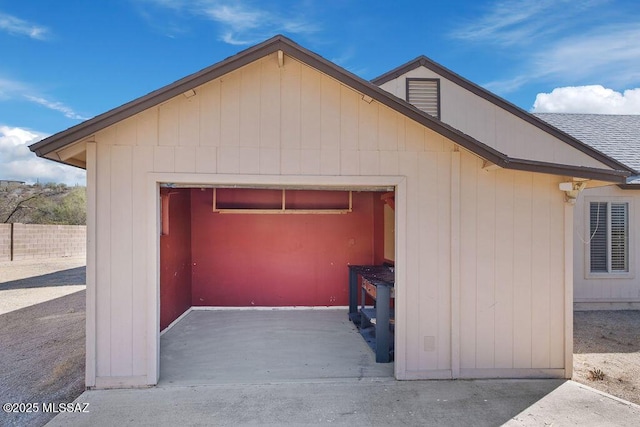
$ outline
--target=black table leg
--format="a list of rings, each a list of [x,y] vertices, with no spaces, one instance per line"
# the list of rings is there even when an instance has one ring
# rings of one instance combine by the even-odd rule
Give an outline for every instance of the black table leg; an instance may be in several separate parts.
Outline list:
[[[353,268],[349,268],[349,319],[355,323],[359,323],[360,319],[358,313],[357,299],[358,291],[357,287],[358,283],[358,274]]]
[[[390,362],[390,323],[390,288],[387,286],[377,286],[376,311],[376,363],[385,363]]]

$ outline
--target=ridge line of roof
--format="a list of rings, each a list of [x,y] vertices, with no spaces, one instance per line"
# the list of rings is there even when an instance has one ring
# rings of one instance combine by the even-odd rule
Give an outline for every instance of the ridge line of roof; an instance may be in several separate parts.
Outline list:
[[[433,130],[446,136],[465,148],[497,164],[506,162],[507,156],[495,149],[424,113],[405,101],[393,95],[364,79],[332,63],[319,55],[304,48],[282,35],[278,35],[261,43],[163,87],[99,115],[82,123],[37,142],[29,147],[32,151],[41,156],[92,134],[108,126],[180,94],[186,91],[280,49],[291,56],[348,85],[368,95]]]
[[[29,146],[30,150],[40,156],[59,148],[73,141],[66,141],[74,137],[76,141],[85,137],[114,123],[160,103],[201,84],[193,84],[193,82],[204,78],[210,74],[228,68],[235,69],[232,64],[251,58],[258,53],[269,50],[270,46],[286,40],[285,36],[277,35],[259,44],[243,50],[216,63],[173,82],[121,105],[46,138]],[[51,150],[44,152],[43,148],[57,140],[61,143],[55,144]],[[81,135],[75,138],[75,133]],[[132,110],[132,114],[125,114]]]
[[[583,116],[587,116],[608,117],[632,117],[640,119],[640,114],[622,114],[600,113],[588,113],[566,112],[537,112],[531,113],[535,116],[542,115],[562,115]]]
[[[379,86],[404,74],[420,66],[424,66],[467,90],[535,126],[582,152],[615,169],[620,167],[633,173],[640,174],[639,172],[575,138],[514,104],[474,83],[451,70],[423,55],[416,58],[385,73],[371,80],[372,84]]]
[[[370,96],[379,102],[449,139],[455,143],[483,158],[505,168],[520,168],[531,167],[535,169],[539,162],[525,163],[515,161],[503,153],[418,109],[404,100],[386,91],[374,84],[352,73],[281,35],[277,35],[257,45],[251,47],[201,70],[77,125],[53,135],[29,146],[30,150],[41,157],[64,146],[87,137],[113,124],[125,119],[223,75],[279,50],[362,93]],[[612,166],[610,176],[617,178],[621,174],[630,175],[624,171],[633,172],[622,165],[622,170]],[[553,170],[581,171],[566,165],[556,164]],[[600,171],[601,176],[608,172],[604,169]]]

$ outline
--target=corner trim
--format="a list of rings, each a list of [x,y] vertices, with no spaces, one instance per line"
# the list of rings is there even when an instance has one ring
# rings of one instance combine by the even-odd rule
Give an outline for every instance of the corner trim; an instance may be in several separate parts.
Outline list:
[[[96,377],[95,388],[98,389],[112,389],[135,388],[147,388],[155,385],[153,384],[148,384],[146,376],[114,376],[112,377]]]
[[[487,369],[473,368],[466,368],[460,370],[460,378],[471,379],[504,379],[508,378],[517,379],[533,378],[538,379],[543,379],[547,378],[552,379],[560,379],[568,377],[564,369],[542,368],[538,369],[534,368],[515,368],[511,369],[507,368],[491,368]]]
[[[193,307],[190,307],[177,318],[169,324],[166,328],[161,331],[160,332],[160,337],[161,337],[178,323],[183,319],[192,311],[193,311]]]
[[[449,380],[453,379],[451,370],[444,369],[442,370],[426,370],[410,371],[406,371],[402,377],[398,376],[397,379],[400,380]]]

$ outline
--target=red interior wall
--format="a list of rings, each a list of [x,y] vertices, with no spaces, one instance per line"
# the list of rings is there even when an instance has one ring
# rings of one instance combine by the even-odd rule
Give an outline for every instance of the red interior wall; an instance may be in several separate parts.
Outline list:
[[[380,193],[372,193],[373,201],[373,228],[374,254],[373,264],[378,265],[385,263],[384,252],[384,208],[385,202],[380,197]]]
[[[381,261],[383,238],[381,219],[383,206],[378,192],[353,193],[353,212],[348,214],[221,214],[212,212],[212,189],[191,189],[191,259],[192,263],[191,302],[193,306],[237,306],[348,305],[348,264],[369,264]]]
[[[192,284],[191,257],[191,191],[187,189],[163,189],[161,194],[166,194],[162,197],[169,197],[169,234],[160,236],[160,330],[164,329],[191,306]]]

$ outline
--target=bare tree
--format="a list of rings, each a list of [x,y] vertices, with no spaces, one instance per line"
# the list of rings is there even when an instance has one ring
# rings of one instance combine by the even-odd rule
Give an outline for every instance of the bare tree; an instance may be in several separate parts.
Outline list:
[[[39,193],[34,195],[33,195],[23,199],[19,201],[18,202],[14,208],[3,222],[4,223],[9,223],[14,214],[18,212],[22,209],[33,209],[33,207],[29,206],[26,205],[27,202],[31,200],[36,199],[42,195]]]

